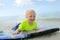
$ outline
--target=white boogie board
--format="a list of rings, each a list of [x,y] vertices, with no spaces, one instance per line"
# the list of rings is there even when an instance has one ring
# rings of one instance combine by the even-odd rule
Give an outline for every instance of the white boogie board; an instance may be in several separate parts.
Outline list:
[[[12,32],[8,30],[6,33],[3,32],[2,31],[0,32],[0,39],[25,39],[26,38],[27,39],[27,38],[33,38],[33,37],[41,36],[46,34],[52,33],[57,31],[59,31],[59,28],[51,28],[50,27],[48,28],[48,27],[42,27],[42,29],[39,29],[35,31],[32,31],[32,32],[27,32],[25,33],[25,32],[23,32],[17,35],[13,35]],[[9,31],[9,32],[8,31]]]

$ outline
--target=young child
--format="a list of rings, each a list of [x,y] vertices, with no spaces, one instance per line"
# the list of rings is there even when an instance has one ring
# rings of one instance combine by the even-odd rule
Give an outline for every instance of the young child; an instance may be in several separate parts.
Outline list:
[[[28,31],[35,30],[37,26],[37,23],[35,21],[36,14],[34,10],[30,9],[31,10],[27,10],[26,13],[26,19],[23,21],[22,22],[19,26],[18,29],[12,34],[18,34],[22,31]]]

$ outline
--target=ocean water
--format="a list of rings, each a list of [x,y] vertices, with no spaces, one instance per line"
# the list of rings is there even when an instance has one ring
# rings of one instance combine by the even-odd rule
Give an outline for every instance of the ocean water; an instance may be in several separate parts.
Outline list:
[[[8,30],[10,27],[10,29],[14,27],[15,25],[19,23],[23,20],[24,20],[24,18],[20,18],[15,16],[13,17],[4,17],[0,18],[0,30],[5,30],[3,29]],[[37,25],[37,27],[59,27],[60,29],[60,19],[54,19],[56,18],[52,19],[47,19],[43,18],[45,19],[36,19]]]
[[[48,19],[50,20],[45,19],[41,19],[37,21],[38,25],[38,27],[56,27],[60,28],[60,19]]]
[[[3,33],[0,33],[0,35],[11,35],[13,31],[12,32],[12,28],[23,20],[25,20],[21,18],[21,19],[18,17],[2,17],[4,18],[0,18],[0,31],[3,31]],[[60,19],[47,19],[43,18],[45,19],[36,19],[37,25],[37,27],[56,27],[60,28]],[[35,38],[33,39],[29,39],[32,40],[38,40],[36,39],[41,40],[53,40],[54,37],[54,40],[60,39],[60,32],[57,32],[57,33],[53,35],[53,34],[49,36],[50,35],[45,36],[47,35],[40,37]]]

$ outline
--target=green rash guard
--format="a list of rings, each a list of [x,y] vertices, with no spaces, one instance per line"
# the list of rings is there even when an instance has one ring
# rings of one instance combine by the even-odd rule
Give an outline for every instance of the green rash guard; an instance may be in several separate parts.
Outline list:
[[[20,31],[27,30],[25,31],[36,29],[37,25],[38,24],[34,21],[32,25],[29,25],[28,20],[23,20],[25,21],[21,21],[23,22],[19,25],[18,30]]]

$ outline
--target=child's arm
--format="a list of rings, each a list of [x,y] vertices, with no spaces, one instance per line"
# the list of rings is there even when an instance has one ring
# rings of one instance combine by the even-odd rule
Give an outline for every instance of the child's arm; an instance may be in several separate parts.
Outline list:
[[[14,33],[13,31],[13,34],[19,34],[21,32],[17,29]]]

